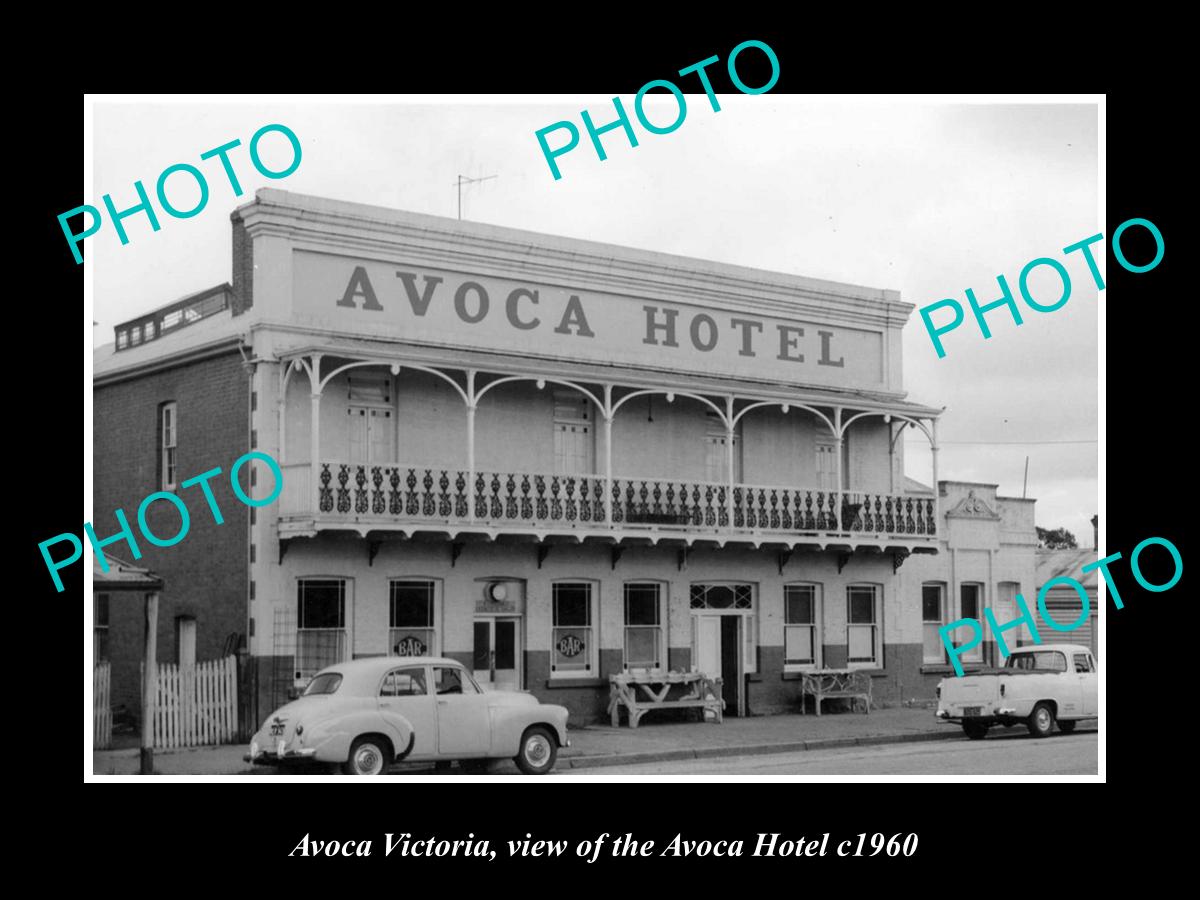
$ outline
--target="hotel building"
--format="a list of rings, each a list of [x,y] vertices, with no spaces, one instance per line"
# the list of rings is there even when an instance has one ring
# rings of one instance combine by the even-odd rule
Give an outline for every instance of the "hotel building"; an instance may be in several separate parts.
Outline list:
[[[997,498],[994,487],[937,480],[937,407],[910,401],[902,385],[901,330],[914,307],[887,291],[266,189],[233,213],[233,280],[116,327],[115,343],[96,350],[96,510],[133,509],[152,490],[178,490],[191,511],[193,533],[174,548],[147,548],[142,561],[164,579],[160,642],[167,657],[182,619],[205,657],[241,645],[248,718],[256,723],[322,666],[356,656],[436,654],[460,659],[487,686],[523,689],[570,708],[575,723],[604,717],[611,674],[643,670],[697,670],[722,677],[727,716],[797,710],[799,674],[813,668],[865,670],[881,703],[929,696],[947,668],[932,626],[993,607],[1001,621],[1011,617],[1013,594],[1034,589],[1033,501]],[[212,479],[226,523],[216,526],[200,491],[179,484],[252,449],[277,459],[284,483],[277,502],[250,510]],[[930,441],[934,491],[904,473],[905,434]],[[260,498],[273,488],[270,468],[255,463],[245,488]],[[980,662],[996,658],[989,642],[976,651]],[[117,628],[120,612],[108,605],[107,628]],[[121,663],[136,680],[137,658]]]

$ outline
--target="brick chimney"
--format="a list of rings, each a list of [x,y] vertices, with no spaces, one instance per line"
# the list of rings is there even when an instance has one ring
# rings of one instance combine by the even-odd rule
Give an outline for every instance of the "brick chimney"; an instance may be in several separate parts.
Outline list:
[[[237,211],[231,214],[232,232],[232,310],[234,316],[240,315],[253,306],[253,273],[252,244],[246,232],[244,222]]]

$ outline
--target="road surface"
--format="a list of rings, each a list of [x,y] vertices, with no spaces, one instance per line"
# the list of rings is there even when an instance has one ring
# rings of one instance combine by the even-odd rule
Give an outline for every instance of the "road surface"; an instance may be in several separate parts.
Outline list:
[[[579,769],[556,768],[555,775],[564,777],[581,776],[736,775],[761,776],[812,775],[897,775],[920,774],[954,776],[1097,774],[1098,742],[1096,731],[1069,735],[1056,734],[1046,739],[1033,739],[1023,734],[976,741],[962,740],[895,744],[766,755],[740,756]]]

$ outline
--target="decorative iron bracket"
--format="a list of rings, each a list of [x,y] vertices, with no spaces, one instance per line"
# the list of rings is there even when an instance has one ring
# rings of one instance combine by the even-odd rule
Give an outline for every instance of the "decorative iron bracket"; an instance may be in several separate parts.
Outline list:
[[[451,545],[451,566],[454,567],[458,558],[459,558],[465,546],[465,542],[453,542]]]
[[[379,551],[382,541],[378,540],[368,540],[368,565],[372,566],[373,562]]]
[[[849,561],[853,553],[852,552],[842,552],[838,554],[837,560],[838,574],[841,574],[844,567]]]
[[[789,561],[793,553],[793,549],[786,549],[778,553],[778,570],[780,575],[782,575],[785,567]]]
[[[611,560],[611,569],[615,570],[617,564],[624,552],[625,548],[620,545],[615,544],[610,548]]]
[[[894,552],[893,553],[893,574],[897,573],[899,569],[910,554],[911,551],[904,549]]]
[[[679,549],[677,557],[678,571],[683,571],[686,569],[688,561],[694,549],[688,545],[683,548]]]
[[[551,545],[549,544],[542,543],[537,545],[537,566],[540,570],[544,561],[550,551]]]
[[[291,542],[290,539],[279,539],[279,547],[278,562],[281,566]]]

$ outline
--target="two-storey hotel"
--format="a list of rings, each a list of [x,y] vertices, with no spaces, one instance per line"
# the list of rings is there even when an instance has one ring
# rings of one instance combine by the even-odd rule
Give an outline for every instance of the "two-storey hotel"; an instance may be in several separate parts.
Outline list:
[[[233,215],[233,281],[122,325],[96,358],[96,509],[122,506],[257,448],[278,459],[284,480],[279,501],[257,510],[225,504],[241,517],[142,560],[165,580],[162,646],[169,648],[172,618],[200,618],[201,658],[233,633],[242,633],[255,721],[320,667],[352,656],[438,654],[460,659],[487,685],[524,689],[570,708],[575,722],[603,716],[611,674],[641,670],[697,670],[721,677],[728,716],[796,709],[798,673],[814,668],[861,668],[875,677],[877,700],[930,695],[945,662],[929,627],[992,607],[1005,619],[1014,592],[1033,590],[1033,502],[995,498],[994,486],[938,483],[937,408],[908,401],[902,383],[901,330],[913,308],[895,293],[602,244],[262,189]],[[931,442],[935,491],[905,476],[904,434]],[[193,490],[184,498],[199,524],[206,501]],[[270,470],[257,468],[255,493],[269,492]],[[946,528],[956,515],[964,519],[953,547]]]

